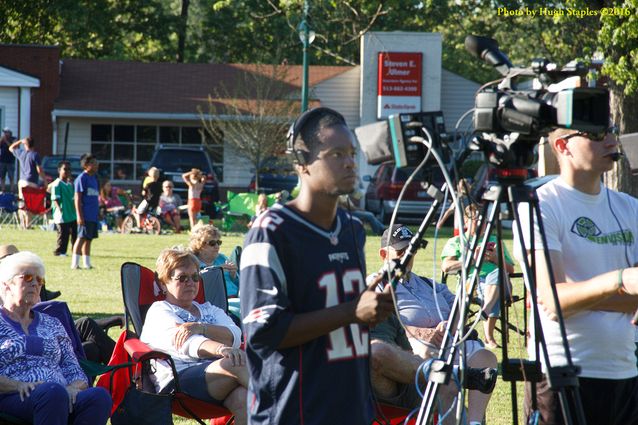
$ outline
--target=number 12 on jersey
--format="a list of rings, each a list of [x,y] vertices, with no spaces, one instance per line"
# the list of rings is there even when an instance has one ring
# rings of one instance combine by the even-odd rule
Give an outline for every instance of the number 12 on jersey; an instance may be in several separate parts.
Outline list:
[[[358,324],[354,323],[347,326],[341,327],[331,332],[328,336],[330,341],[327,350],[328,360],[344,360],[359,357],[363,357],[368,355],[368,333],[362,330]],[[360,270],[354,269],[345,271],[341,279],[344,295],[352,294],[359,295],[365,288],[364,279]],[[326,291],[326,308],[340,304],[339,300],[338,281],[335,273],[330,273],[322,276],[319,282],[319,287]]]

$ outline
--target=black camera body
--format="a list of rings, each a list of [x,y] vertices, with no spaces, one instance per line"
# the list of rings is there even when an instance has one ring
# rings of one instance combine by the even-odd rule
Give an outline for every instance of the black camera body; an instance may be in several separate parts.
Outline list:
[[[489,87],[478,92],[475,99],[474,122],[475,132],[483,134],[478,138],[479,148],[485,151],[491,163],[501,168],[529,167],[534,161],[533,149],[535,145],[554,128],[562,127],[585,132],[602,132],[608,128],[610,116],[609,93],[607,89],[574,87],[573,80],[578,80],[588,72],[582,64],[571,62],[561,69],[544,59],[536,59],[529,68],[514,68],[505,54],[500,51],[495,40],[489,38],[469,35],[464,42],[468,51],[496,68],[504,77],[497,88]],[[534,78],[534,85],[519,89],[519,80],[525,77]]]
[[[501,133],[508,132],[514,132],[529,136],[542,136],[553,128],[560,127],[571,128],[585,132],[589,131],[596,132],[604,131],[609,126],[609,93],[606,89],[590,88],[571,88],[552,93],[542,90],[535,90],[524,92],[512,92],[490,89],[477,94],[475,100],[474,125],[476,131]]]

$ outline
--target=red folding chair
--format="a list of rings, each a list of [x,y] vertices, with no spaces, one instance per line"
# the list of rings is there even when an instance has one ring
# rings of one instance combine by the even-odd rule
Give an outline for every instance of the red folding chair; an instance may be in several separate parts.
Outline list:
[[[24,229],[28,228],[33,224],[39,223],[45,226],[48,224],[48,213],[51,209],[47,207],[47,196],[48,194],[45,188],[25,187],[21,188],[22,196],[22,204],[19,211],[20,221],[20,227]]]
[[[165,360],[172,364],[172,359],[167,354],[153,350],[137,338],[141,333],[146,313],[154,301],[162,301],[165,297],[157,284],[153,271],[136,263],[126,262],[121,267],[121,283],[125,307],[126,329],[118,340],[110,364],[117,364],[131,360],[136,366],[103,375],[96,384],[106,388],[111,392],[113,399],[113,411],[116,410],[132,382],[140,383],[147,392],[156,392],[150,378],[150,360],[159,359]],[[176,390],[173,394],[172,410],[174,414],[196,420],[202,424],[201,418],[213,418],[215,424],[232,423],[232,413],[223,407],[193,398]],[[222,268],[214,267],[203,271],[199,292],[195,300],[200,303],[208,301],[227,312],[226,292]],[[177,381],[176,388],[180,387]]]

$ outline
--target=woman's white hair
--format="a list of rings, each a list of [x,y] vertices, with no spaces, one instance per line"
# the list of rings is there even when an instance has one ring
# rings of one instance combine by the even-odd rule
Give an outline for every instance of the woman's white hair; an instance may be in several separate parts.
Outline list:
[[[39,276],[44,277],[45,275],[45,267],[41,258],[37,255],[28,251],[22,251],[3,258],[0,262],[0,282],[7,282],[16,275],[22,273],[27,268],[34,268]]]

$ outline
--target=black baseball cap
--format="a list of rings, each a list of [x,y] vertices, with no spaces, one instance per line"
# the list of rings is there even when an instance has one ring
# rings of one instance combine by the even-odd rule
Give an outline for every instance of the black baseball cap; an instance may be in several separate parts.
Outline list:
[[[412,232],[409,228],[402,224],[395,224],[391,229],[389,228],[384,231],[381,238],[381,248],[385,248],[389,246],[396,250],[401,250],[407,247],[409,243],[413,236]]]

